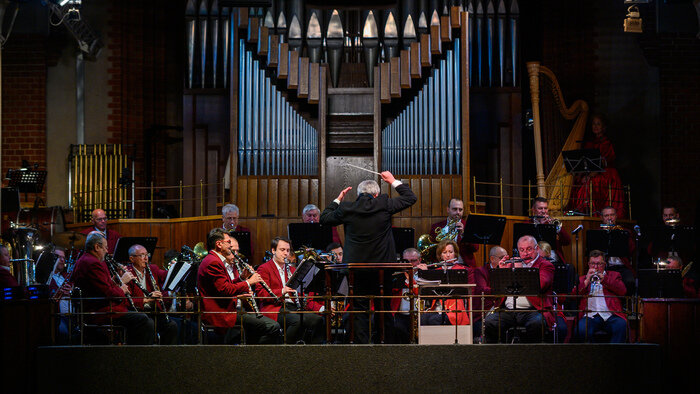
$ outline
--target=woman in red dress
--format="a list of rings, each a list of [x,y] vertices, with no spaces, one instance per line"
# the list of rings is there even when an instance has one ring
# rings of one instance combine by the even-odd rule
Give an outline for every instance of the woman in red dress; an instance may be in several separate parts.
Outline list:
[[[606,122],[601,115],[593,115],[592,120],[592,126],[593,140],[588,139],[584,142],[583,149],[598,149],[603,159],[604,172],[593,173],[577,178],[574,182],[575,186],[572,191],[571,207],[575,210],[581,212],[588,212],[590,207],[589,201],[592,188],[592,209],[591,216],[595,215],[600,216],[600,211],[607,206],[611,206],[616,209],[619,217],[625,217],[625,203],[623,186],[615,166],[616,157],[613,145],[606,135]]]

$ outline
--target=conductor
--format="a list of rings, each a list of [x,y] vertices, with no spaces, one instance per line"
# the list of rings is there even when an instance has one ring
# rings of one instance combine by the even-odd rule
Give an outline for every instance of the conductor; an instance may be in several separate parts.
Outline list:
[[[321,214],[320,223],[328,225],[344,225],[345,234],[344,263],[372,263],[393,262],[397,259],[391,227],[391,219],[392,215],[411,206],[416,202],[417,198],[409,186],[396,179],[389,171],[385,171],[380,174],[383,180],[391,185],[399,195],[391,199],[387,194],[380,194],[380,188],[375,180],[363,180],[357,187],[358,198],[353,202],[343,202],[344,197],[353,188],[349,187],[342,190],[338,196]],[[378,285],[376,277],[372,275],[355,275],[355,286],[356,294],[370,294],[375,293]],[[369,318],[368,314],[358,314],[354,322],[355,338],[358,343],[369,343],[368,325]],[[354,302],[354,310],[369,310],[369,299],[357,298]]]

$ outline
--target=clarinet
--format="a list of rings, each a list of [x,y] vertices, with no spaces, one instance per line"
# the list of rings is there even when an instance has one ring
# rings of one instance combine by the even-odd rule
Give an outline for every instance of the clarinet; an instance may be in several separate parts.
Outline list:
[[[113,281],[115,281],[120,287],[124,285],[122,281],[120,276],[117,274],[115,266],[116,263],[111,256],[107,255],[105,257],[105,261],[112,276]],[[130,293],[124,293],[134,311],[137,311],[137,309],[132,297],[131,297]]]
[[[248,301],[252,307],[255,312],[257,317],[261,317],[262,315],[256,300],[254,292],[251,287],[251,297],[248,298]],[[243,270],[241,266],[238,261],[235,261],[235,266],[239,273],[240,276],[243,272]]]
[[[292,275],[290,267],[290,263],[288,259],[286,258],[285,257],[284,262],[284,263],[287,274],[287,275],[290,279]],[[292,297],[292,298],[298,309],[298,310],[302,310],[302,306],[298,295],[295,290],[295,292],[296,296]]]
[[[237,269],[239,264],[252,275],[256,273],[256,272],[252,266],[241,258],[239,256],[237,252],[234,252],[233,255],[236,261]],[[279,297],[274,294],[268,284],[261,278],[261,281],[258,283],[274,298],[275,302],[279,302]],[[239,269],[239,272],[244,272]]]
[[[154,291],[160,291],[158,284],[153,275],[148,263],[147,263],[145,267],[146,272],[147,271],[151,281]],[[166,311],[166,307],[162,297],[158,299],[158,302],[163,312],[165,319],[166,322],[169,322],[169,317]]]

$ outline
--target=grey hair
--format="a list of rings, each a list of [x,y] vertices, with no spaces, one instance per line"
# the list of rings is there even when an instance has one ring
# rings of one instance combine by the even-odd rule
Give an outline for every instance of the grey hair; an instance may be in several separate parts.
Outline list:
[[[531,243],[534,247],[538,247],[538,244],[536,240],[533,236],[529,235],[524,235],[518,239],[517,245],[518,245],[523,242],[527,242]]]
[[[495,246],[491,248],[489,252],[489,257],[493,257],[498,255],[499,254],[503,254],[501,253],[507,254],[507,251],[503,248],[500,246]]]
[[[129,256],[133,256],[135,252],[136,252],[138,248],[146,248],[141,245],[137,244],[135,244],[131,246],[128,251]]]
[[[305,206],[302,211],[302,215],[304,215],[310,211],[314,210],[318,210],[320,213],[320,209],[315,205],[313,204],[309,204]]]
[[[240,211],[238,207],[234,204],[226,204],[222,209],[222,214],[224,217],[227,213],[234,212],[240,214]]]
[[[87,251],[91,251],[95,250],[95,246],[99,243],[101,243],[101,240],[106,239],[102,232],[96,231],[91,231],[87,236],[85,246],[85,250]]]
[[[379,194],[380,192],[380,188],[377,182],[373,180],[366,180],[361,182],[360,182],[357,188],[357,191],[358,195],[364,193],[366,193],[374,196]]]
[[[421,254],[419,250],[415,248],[408,248],[404,250],[402,254],[402,257],[408,254],[410,254],[414,253],[420,256]]]

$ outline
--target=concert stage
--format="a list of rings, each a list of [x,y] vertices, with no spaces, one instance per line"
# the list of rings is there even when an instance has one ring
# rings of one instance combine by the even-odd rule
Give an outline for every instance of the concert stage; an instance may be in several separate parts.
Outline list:
[[[662,386],[662,355],[660,346],[649,344],[601,345],[565,344],[523,344],[519,345],[379,345],[259,346],[169,346],[47,347],[37,349],[35,392],[229,392],[244,390],[248,392],[536,392],[655,392]]]

